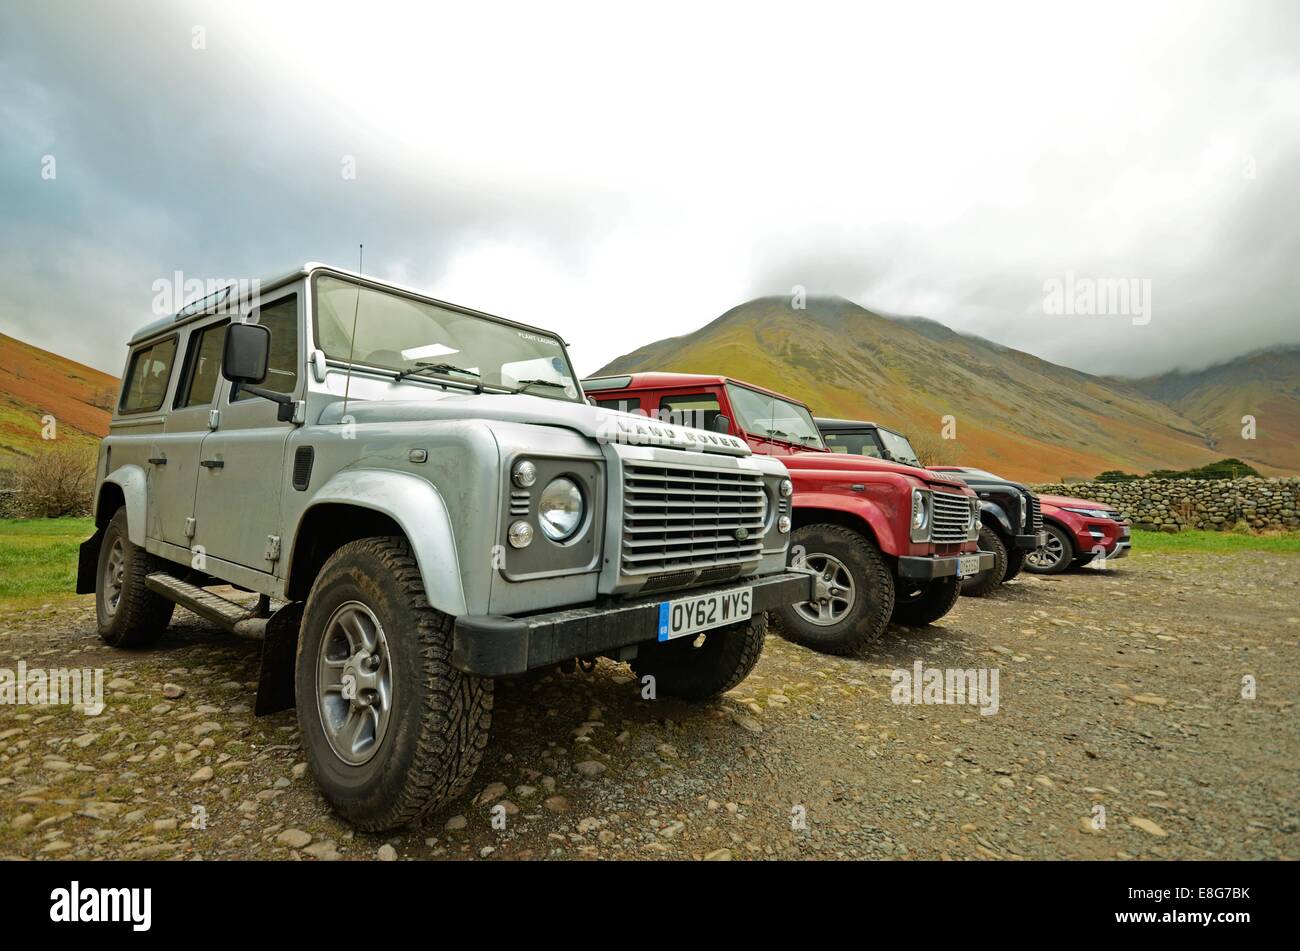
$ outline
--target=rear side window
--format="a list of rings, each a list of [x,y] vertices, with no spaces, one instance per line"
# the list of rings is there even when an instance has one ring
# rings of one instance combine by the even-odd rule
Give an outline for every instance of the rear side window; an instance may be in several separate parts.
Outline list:
[[[290,295],[261,308],[257,322],[271,331],[271,338],[267,377],[260,386],[279,393],[291,394],[296,390],[298,378],[298,320],[297,295]],[[252,398],[253,394],[241,391],[236,401]]]
[[[161,406],[165,397],[177,347],[177,337],[174,336],[141,348],[133,353],[128,368],[119,410],[123,414],[157,411]]]
[[[203,329],[191,338],[189,357],[187,363],[188,380],[176,406],[180,408],[198,405],[209,405],[212,401],[219,380],[227,324],[223,324]]]
[[[880,450],[873,435],[868,432],[855,432],[833,431],[823,433],[823,438],[827,448],[834,452],[847,453],[880,458]]]
[[[701,393],[664,396],[659,401],[659,417],[662,421],[693,428],[709,430],[720,413],[720,404],[717,396],[711,393]]]
[[[609,409],[625,412],[631,412],[640,410],[642,401],[638,398],[607,398],[605,399],[596,399],[597,405]]]

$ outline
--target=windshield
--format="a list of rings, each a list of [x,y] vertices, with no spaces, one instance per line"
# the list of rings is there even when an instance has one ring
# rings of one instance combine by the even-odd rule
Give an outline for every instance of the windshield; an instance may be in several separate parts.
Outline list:
[[[907,438],[903,436],[885,429],[877,430],[885,449],[890,453],[892,460],[903,464],[916,466],[920,465],[916,454]]]
[[[762,437],[769,437],[812,448],[825,449],[824,443],[809,411],[801,405],[729,383],[727,389],[733,409],[742,428],[748,433]]]
[[[580,402],[581,394],[562,342],[559,338],[417,300],[394,292],[370,288],[323,274],[315,278],[315,343],[330,359],[401,372],[409,379],[427,379],[496,391],[525,389],[530,395]]]

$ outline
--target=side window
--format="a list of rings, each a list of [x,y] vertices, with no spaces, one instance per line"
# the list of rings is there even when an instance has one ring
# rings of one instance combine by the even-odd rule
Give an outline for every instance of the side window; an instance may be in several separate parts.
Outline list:
[[[714,420],[721,412],[719,400],[715,394],[708,393],[663,396],[660,400],[659,417],[662,421],[699,429],[710,429]]]
[[[296,389],[298,378],[298,317],[297,294],[280,299],[261,308],[258,323],[268,328],[271,333],[270,353],[267,377],[261,385],[265,388],[280,393],[291,393]],[[253,394],[241,393],[237,401],[253,398]]]
[[[640,410],[641,406],[641,402],[640,398],[609,398],[605,399],[596,399],[597,405],[606,408],[626,412],[631,412]]]
[[[120,413],[135,413],[156,411],[161,407],[165,397],[177,346],[177,337],[173,336],[140,349],[133,353],[127,372],[119,409]]]
[[[226,333],[226,324],[209,327],[195,333],[191,338],[186,366],[188,377],[182,393],[178,394],[177,408],[211,404],[220,376],[220,369]]]

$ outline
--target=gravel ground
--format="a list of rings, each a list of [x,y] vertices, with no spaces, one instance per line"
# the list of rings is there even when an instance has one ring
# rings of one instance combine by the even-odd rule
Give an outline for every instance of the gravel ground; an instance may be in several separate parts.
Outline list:
[[[95,718],[68,707],[0,705],[0,856],[26,858],[500,859],[505,858],[984,858],[1295,859],[1300,806],[1300,740],[1294,703],[1300,686],[1300,556],[1249,554],[1146,555],[1054,578],[1023,576],[988,599],[963,599],[953,614],[926,631],[893,630],[865,659],[825,657],[770,636],[756,673],[724,699],[702,705],[643,698],[627,667],[602,661],[595,671],[497,684],[492,742],[470,793],[418,827],[385,836],[357,835],[330,813],[307,773],[292,712],[256,720],[251,713],[259,650],[181,611],[158,649],[133,655],[107,650],[93,634],[93,604],[88,597],[24,612],[0,609],[0,667],[103,667],[108,707]],[[990,716],[969,705],[907,705],[891,702],[891,671],[930,668],[986,668],[998,671],[999,709]],[[1255,677],[1257,698],[1242,698],[1245,675]]]

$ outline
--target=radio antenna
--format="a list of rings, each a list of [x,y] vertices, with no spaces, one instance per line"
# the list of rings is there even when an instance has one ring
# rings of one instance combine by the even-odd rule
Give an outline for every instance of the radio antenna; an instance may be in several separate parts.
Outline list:
[[[356,298],[354,306],[354,318],[352,328],[347,374],[345,381],[345,388],[342,417],[346,418],[348,400],[350,389],[350,381],[353,365],[353,356],[355,352],[355,341],[358,315],[359,311],[359,301],[361,286],[357,285]],[[358,275],[362,275],[363,267],[363,258],[364,244],[360,243],[358,254]]]

